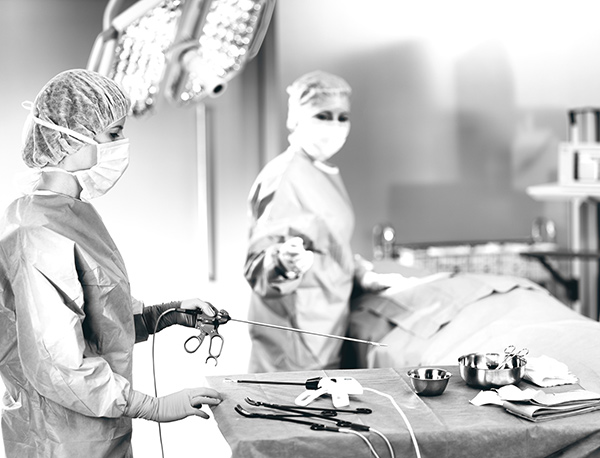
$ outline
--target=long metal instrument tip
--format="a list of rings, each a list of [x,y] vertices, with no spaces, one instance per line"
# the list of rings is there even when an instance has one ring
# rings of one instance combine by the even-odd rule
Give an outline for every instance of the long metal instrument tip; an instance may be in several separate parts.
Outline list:
[[[235,383],[256,384],[260,384],[283,385],[298,385],[305,386],[305,382],[280,381],[272,380],[268,380],[246,379],[238,379],[224,378],[222,382],[231,383]]]
[[[375,346],[379,346],[384,347],[388,345],[386,344],[348,337],[329,334],[305,330],[289,327],[265,323],[252,321],[248,320],[243,320],[230,317],[230,321],[234,321],[248,324],[272,328],[288,331],[307,334],[336,339],[349,341]]]

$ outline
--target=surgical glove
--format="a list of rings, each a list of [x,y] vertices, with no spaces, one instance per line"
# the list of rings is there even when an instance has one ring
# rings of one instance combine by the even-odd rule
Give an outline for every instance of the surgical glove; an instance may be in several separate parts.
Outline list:
[[[279,249],[278,256],[280,262],[284,269],[287,275],[288,273],[292,274],[287,277],[296,277],[308,271],[311,267],[314,261],[314,253],[304,249],[302,237],[293,237],[282,244]]]
[[[222,399],[220,394],[216,390],[209,388],[201,387],[199,388],[187,389],[162,397],[153,397],[134,390],[130,390],[130,395],[127,406],[124,412],[124,416],[132,418],[142,418],[153,421],[160,422],[169,422],[183,419],[189,416],[199,416],[205,419],[209,418],[208,414],[201,410],[202,404],[211,405],[218,405]]]
[[[403,275],[391,273],[389,274],[382,274],[368,271],[361,277],[360,285],[366,292],[380,292],[392,287],[400,285],[407,280]]]
[[[209,316],[214,316],[214,311],[208,303],[196,298],[152,306],[144,307],[142,315],[143,320],[146,326],[147,331],[151,334],[159,331],[171,325],[177,324],[194,328],[196,325],[196,318],[192,315],[175,311],[163,314],[165,312],[170,309],[179,308],[192,310],[197,309],[203,312]]]

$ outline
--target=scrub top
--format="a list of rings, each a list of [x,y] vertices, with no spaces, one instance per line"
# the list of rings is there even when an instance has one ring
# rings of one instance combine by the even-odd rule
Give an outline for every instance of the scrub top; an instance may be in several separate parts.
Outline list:
[[[41,192],[18,199],[10,205],[0,222],[0,373],[7,390],[3,398],[2,431],[7,457],[131,457],[131,418],[123,417],[132,378],[132,352],[135,341],[134,304],[124,263],[102,220],[91,204],[65,195]]]
[[[314,163],[303,150],[291,148],[270,161],[260,173],[250,192],[251,225],[245,275],[252,289],[249,319],[316,332],[345,336],[349,315],[349,299],[353,288],[356,266],[350,243],[354,226],[354,215],[351,203],[339,173],[332,173]],[[254,372],[286,371],[336,368],[340,366],[342,340],[255,326],[250,326],[252,345],[249,371]],[[314,252],[314,262],[311,268],[298,278],[289,278],[278,261],[278,249],[285,240],[297,236],[303,239],[305,248]]]

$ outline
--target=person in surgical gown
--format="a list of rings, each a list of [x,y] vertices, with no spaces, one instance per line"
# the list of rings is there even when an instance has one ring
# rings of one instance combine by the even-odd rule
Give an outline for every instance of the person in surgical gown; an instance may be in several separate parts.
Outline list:
[[[354,213],[338,169],[328,160],[342,148],[350,131],[350,86],[342,77],[321,71],[313,71],[299,78],[288,89],[289,98],[287,126],[290,131],[288,149],[270,161],[260,173],[252,187],[249,198],[251,221],[249,244],[245,267],[245,276],[253,290],[248,319],[317,332],[344,336],[347,329],[349,313],[349,300],[355,284],[369,292],[380,291],[392,285],[399,278],[373,272],[369,263],[353,253],[350,245],[354,224]],[[252,345],[249,370],[253,372],[286,371],[339,368],[341,360],[341,340],[253,326],[250,330]]]
[[[210,310],[199,298],[146,307],[130,296],[130,285],[123,260],[100,217],[89,201],[109,190],[121,176],[128,164],[128,141],[122,131],[129,108],[129,100],[114,82],[96,73],[85,70],[68,70],[57,75],[44,86],[33,103],[24,131],[23,159],[35,176],[33,190],[11,204],[0,221],[0,373],[7,390],[3,397],[2,432],[7,458],[42,457],[131,457],[132,417],[162,422],[178,420],[191,415],[209,418],[200,408],[201,404],[217,405],[221,395],[209,388],[192,388],[157,398],[132,389],[132,355],[134,342],[148,339],[149,334],[173,324],[194,326],[193,317],[172,311],[175,307]]]

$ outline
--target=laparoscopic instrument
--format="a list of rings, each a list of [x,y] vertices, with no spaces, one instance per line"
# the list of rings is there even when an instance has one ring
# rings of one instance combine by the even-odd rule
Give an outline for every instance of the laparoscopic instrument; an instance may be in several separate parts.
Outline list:
[[[302,382],[268,381],[231,379],[227,377],[224,381],[228,382],[241,383],[273,384],[282,385],[300,385],[306,387],[306,391],[300,394],[295,400],[295,405],[305,407],[319,397],[326,394],[331,395],[333,405],[338,409],[349,405],[349,395],[363,394],[363,389],[359,382],[351,377],[314,377]]]
[[[385,442],[392,458],[394,457],[394,452],[391,444],[387,438],[380,432],[362,423],[358,423],[336,417],[338,412],[351,413],[371,413],[371,409],[357,409],[353,410],[347,409],[328,409],[316,414],[315,410],[320,410],[306,407],[290,406],[257,401],[246,396],[245,401],[249,404],[256,407],[262,407],[279,411],[279,413],[249,411],[239,404],[233,409],[239,414],[247,418],[258,418],[303,424],[309,426],[311,430],[354,434],[360,437],[368,446],[371,452],[375,457],[379,457],[369,439],[361,433],[368,432],[372,432],[380,436]],[[328,425],[324,422],[333,422],[335,425]]]
[[[178,308],[172,309],[176,312],[188,314],[194,316],[196,320],[196,327],[201,332],[196,336],[192,336],[185,341],[184,346],[185,350],[190,353],[197,351],[203,342],[206,336],[209,336],[210,342],[208,351],[209,355],[205,362],[212,360],[216,365],[221,354],[224,342],[224,338],[218,333],[218,327],[231,321],[266,327],[288,331],[319,336],[323,337],[349,341],[375,346],[386,346],[386,344],[347,337],[305,330],[289,327],[259,322],[239,319],[231,317],[226,310],[218,310],[212,304],[208,304],[213,312],[212,316],[201,310],[195,309],[184,309]]]

